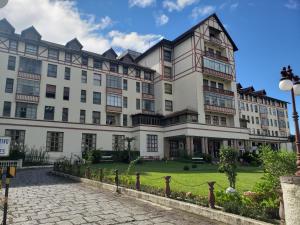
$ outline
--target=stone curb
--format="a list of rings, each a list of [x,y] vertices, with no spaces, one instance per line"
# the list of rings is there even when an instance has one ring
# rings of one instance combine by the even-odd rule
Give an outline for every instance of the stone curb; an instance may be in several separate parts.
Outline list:
[[[22,170],[31,169],[40,169],[49,168],[53,168],[53,165],[46,165],[42,166],[32,166],[17,168],[18,169]]]
[[[272,225],[268,223],[237,215],[228,213],[197,205],[176,200],[147,193],[126,188],[123,187],[119,187],[119,193],[123,193],[129,196],[145,200],[154,203],[172,208],[177,209],[205,217],[214,220],[228,224],[241,225]],[[116,186],[114,185],[103,183],[101,182],[78,177],[67,174],[61,173],[62,172],[50,171],[51,174],[71,179],[75,181],[79,182],[96,187],[116,192]]]

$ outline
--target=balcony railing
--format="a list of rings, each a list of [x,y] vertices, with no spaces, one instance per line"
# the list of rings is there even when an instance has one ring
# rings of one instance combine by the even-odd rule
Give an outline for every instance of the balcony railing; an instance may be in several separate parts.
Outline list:
[[[222,42],[220,39],[212,36],[210,36],[210,41],[220,45]]]
[[[205,85],[203,85],[203,91],[211,92],[221,94],[223,95],[234,96],[234,92],[227,90],[222,89],[209,86]]]
[[[41,75],[37,74],[30,73],[19,71],[18,72],[18,77],[28,79],[39,80],[41,79]]]
[[[20,94],[17,93],[16,96],[16,100],[18,101],[27,102],[34,103],[38,103],[39,101],[39,96],[35,96]]]
[[[264,118],[268,118],[268,113],[266,112],[259,112],[260,116]]]
[[[150,100],[154,99],[154,95],[146,94],[147,93],[142,93],[142,98],[145,99],[152,99]]]
[[[122,111],[122,107],[119,107],[106,105],[106,111],[108,112],[112,112],[121,113]]]
[[[269,125],[263,124],[261,124],[261,128],[264,129],[268,129],[269,127]]]
[[[107,87],[106,90],[107,93],[120,94],[121,96],[122,92],[122,89],[117,88],[113,88]]]
[[[223,79],[229,80],[233,80],[233,76],[232,75],[217,71],[209,68],[203,67],[203,73],[207,74],[208,75],[209,75]]]
[[[219,55],[212,52],[206,51],[205,52],[205,56],[215,59],[220,60],[227,62],[228,62],[228,58],[224,56]]]
[[[225,114],[234,115],[236,112],[235,108],[231,108],[219,106],[212,105],[206,104],[204,106],[205,111],[215,112],[217,113],[221,113]]]

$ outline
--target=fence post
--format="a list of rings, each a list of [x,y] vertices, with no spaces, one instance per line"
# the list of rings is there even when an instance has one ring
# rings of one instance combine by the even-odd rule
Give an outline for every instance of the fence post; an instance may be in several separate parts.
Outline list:
[[[103,182],[104,175],[103,170],[101,167],[99,170],[99,176],[100,182]]]
[[[119,182],[118,169],[116,169],[115,172],[115,178],[116,192],[119,192]]]
[[[170,197],[171,192],[170,187],[170,182],[171,176],[166,176],[164,177],[165,179],[165,193],[166,197]]]
[[[136,190],[139,191],[140,191],[140,173],[136,173]]]
[[[214,188],[214,184],[217,182],[213,181],[212,182],[208,182],[209,188],[209,196],[208,194],[209,207],[214,209],[215,207],[215,201]]]

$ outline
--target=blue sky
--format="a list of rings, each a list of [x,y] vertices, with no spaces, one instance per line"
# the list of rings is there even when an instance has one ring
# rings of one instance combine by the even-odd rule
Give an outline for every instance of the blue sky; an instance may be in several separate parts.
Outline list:
[[[16,29],[17,33],[33,24],[41,34],[43,39],[64,44],[76,36],[81,42],[85,49],[101,53],[111,46],[119,52],[127,48],[143,51],[162,38],[173,39],[215,11],[240,50],[236,52],[236,65],[238,82],[241,82],[243,86],[253,85],[255,89],[265,89],[270,96],[291,102],[290,94],[279,90],[278,85],[281,67],[290,64],[294,70],[295,74],[300,74],[300,0],[79,0],[75,1],[55,0],[10,0],[6,7],[0,10],[0,17],[6,17]],[[293,121],[290,116],[291,133],[294,133]],[[300,112],[300,95],[297,100],[298,109]],[[289,111],[291,115],[291,105]]]

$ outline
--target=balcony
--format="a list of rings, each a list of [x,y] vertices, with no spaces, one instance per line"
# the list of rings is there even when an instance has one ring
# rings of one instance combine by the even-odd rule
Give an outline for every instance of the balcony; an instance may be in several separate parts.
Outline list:
[[[30,73],[26,72],[18,71],[18,77],[21,78],[28,79],[39,80],[41,79],[41,75],[37,74]]]
[[[260,112],[260,117],[263,118],[268,118],[268,113],[266,112]]]
[[[206,50],[204,55],[210,58],[211,58],[224,61],[224,62],[228,62],[229,61],[227,57],[216,54],[212,52],[207,51]]]
[[[211,92],[220,94],[230,96],[234,96],[234,92],[227,90],[217,88],[205,85],[203,85],[203,91]]]
[[[33,103],[38,103],[39,101],[39,96],[35,96],[20,94],[17,93],[16,96],[16,101],[26,102]]]
[[[211,36],[210,37],[210,41],[216,44],[221,45],[222,43],[222,41],[218,38]]]
[[[264,129],[268,129],[270,127],[268,125],[262,124],[261,123],[261,128]]]
[[[232,75],[217,71],[209,68],[203,67],[203,73],[208,75],[223,79],[232,81],[233,80],[233,76]]]
[[[106,92],[109,93],[122,95],[122,89],[116,88],[106,87]]]
[[[106,112],[109,112],[122,113],[122,107],[112,106],[106,105]]]
[[[142,93],[142,98],[144,99],[148,99],[153,100],[154,99],[154,95],[146,94],[147,93]]]
[[[225,114],[231,115],[235,115],[236,111],[235,108],[231,108],[219,106],[214,105],[204,104],[204,110],[206,111]]]

